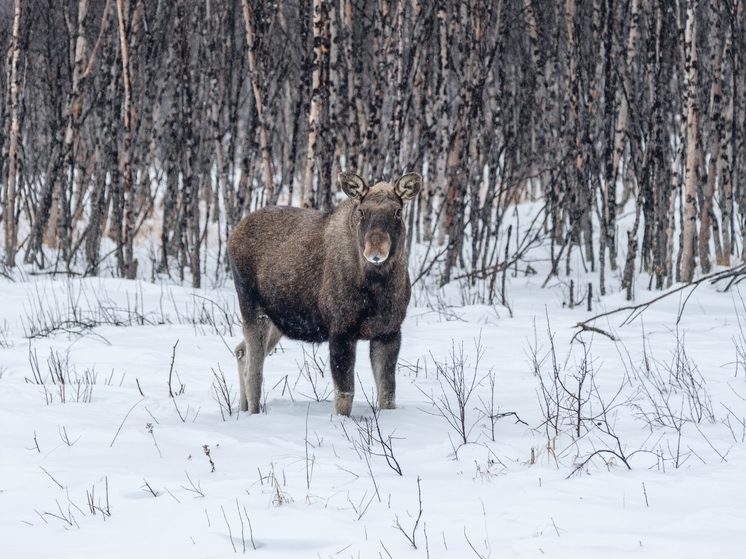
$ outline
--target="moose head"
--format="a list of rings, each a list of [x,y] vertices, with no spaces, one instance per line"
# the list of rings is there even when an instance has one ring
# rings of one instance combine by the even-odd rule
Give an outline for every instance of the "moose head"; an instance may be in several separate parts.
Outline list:
[[[383,268],[393,255],[397,253],[401,243],[401,239],[405,232],[402,209],[405,203],[415,197],[421,188],[422,178],[418,173],[410,173],[403,176],[392,185],[385,182],[379,182],[372,187],[368,186],[362,178],[355,173],[343,172],[338,177],[343,190],[356,204],[351,216],[353,227],[357,232],[360,251],[368,267]]]

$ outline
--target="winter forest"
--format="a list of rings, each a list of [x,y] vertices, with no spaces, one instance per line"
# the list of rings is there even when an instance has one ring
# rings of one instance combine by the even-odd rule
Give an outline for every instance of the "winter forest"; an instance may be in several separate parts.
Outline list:
[[[14,558],[154,557],[385,558],[706,557],[742,559],[746,516],[746,276],[746,2],[730,0],[0,0],[0,524],[3,556]],[[252,350],[238,344],[245,336],[227,243],[242,218],[265,206],[353,209],[347,171],[372,184],[419,172],[423,188],[398,195],[395,242],[401,281],[380,288],[382,303],[404,316],[399,353],[381,353],[382,334],[348,340],[347,410],[336,414],[331,345],[281,339],[254,385],[260,413],[242,413],[238,371]],[[288,285],[285,298],[300,299],[308,281],[293,261],[265,283]],[[327,300],[344,310],[373,296],[338,281]],[[391,400],[382,405],[375,394],[382,367],[388,367]],[[309,213],[270,207],[255,216]],[[266,246],[281,246],[269,229],[261,228]],[[331,253],[328,235],[319,254]]]
[[[6,267],[21,260],[39,270],[137,277],[137,239],[149,235],[152,272],[190,280],[198,288],[205,274],[222,274],[226,236],[245,214],[268,203],[327,208],[334,204],[337,172],[348,168],[371,180],[387,179],[406,171],[422,172],[426,185],[408,217],[412,238],[434,245],[431,255],[442,284],[461,274],[478,279],[502,263],[504,245],[510,262],[519,261],[531,243],[550,242],[553,274],[562,274],[572,252],[581,252],[584,266],[599,271],[600,293],[621,288],[618,279],[605,278],[607,266],[627,289],[640,269],[650,276],[652,290],[742,262],[746,219],[746,94],[746,13],[738,0],[648,2],[615,0],[422,2],[297,0],[293,2],[84,0],[5,0],[0,15],[0,40],[8,52],[2,79],[2,215]],[[540,200],[544,209],[528,232],[508,245],[501,223],[517,202]],[[622,211],[635,212],[633,226],[620,229],[616,220]]]

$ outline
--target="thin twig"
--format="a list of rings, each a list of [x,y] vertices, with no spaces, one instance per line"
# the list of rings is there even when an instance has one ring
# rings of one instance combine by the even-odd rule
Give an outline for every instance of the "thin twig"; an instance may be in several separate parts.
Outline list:
[[[110,445],[110,449],[113,445],[127,418],[137,405],[146,399],[144,396],[143,398],[137,401],[129,410],[125,416],[118,429]]]

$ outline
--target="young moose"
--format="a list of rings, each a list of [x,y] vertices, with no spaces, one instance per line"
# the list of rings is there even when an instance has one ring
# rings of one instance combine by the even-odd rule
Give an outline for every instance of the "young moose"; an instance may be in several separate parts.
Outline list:
[[[404,175],[393,186],[381,181],[371,188],[356,173],[344,172],[339,177],[342,188],[349,198],[333,210],[327,212],[289,207],[267,206],[244,218],[229,237],[228,249],[243,322],[244,341],[236,347],[240,386],[240,410],[259,413],[264,360],[283,335],[293,339],[314,343],[329,342],[331,372],[335,390],[335,409],[338,414],[349,415],[352,407],[355,383],[354,370],[357,340],[370,340],[370,356],[380,408],[395,408],[395,368],[401,342],[400,328],[406,314],[411,288],[404,245],[406,233],[402,212],[404,203],[416,196],[421,186],[421,176],[415,173]]]

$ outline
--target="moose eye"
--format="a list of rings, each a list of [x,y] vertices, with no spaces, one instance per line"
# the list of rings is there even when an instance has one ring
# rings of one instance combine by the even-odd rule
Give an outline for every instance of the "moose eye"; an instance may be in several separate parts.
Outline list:
[[[401,209],[397,209],[395,213],[395,217],[398,218],[400,218],[402,214],[402,210]]]
[[[364,213],[362,209],[357,209],[357,214],[360,219],[363,219],[364,217]]]

